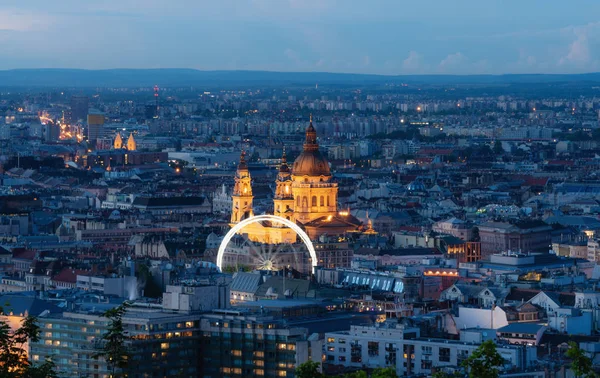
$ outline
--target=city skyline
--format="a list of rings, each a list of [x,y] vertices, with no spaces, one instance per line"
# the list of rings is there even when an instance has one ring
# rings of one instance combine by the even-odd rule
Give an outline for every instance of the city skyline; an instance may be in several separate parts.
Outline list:
[[[525,3],[492,1],[484,4],[473,1],[452,4],[434,1],[416,3],[383,1],[372,3],[353,1],[279,1],[257,0],[246,2],[224,1],[183,1],[170,8],[157,1],[138,2],[133,0],[86,3],[70,0],[63,0],[46,9],[41,1],[5,1],[0,7],[0,45],[4,49],[0,69],[31,68],[72,68],[95,69],[124,68],[190,68],[204,70],[248,70],[351,73],[397,75],[420,74],[582,73],[600,71],[599,33],[600,23],[595,15],[600,8],[600,4],[589,1],[579,1],[575,4],[534,1]]]

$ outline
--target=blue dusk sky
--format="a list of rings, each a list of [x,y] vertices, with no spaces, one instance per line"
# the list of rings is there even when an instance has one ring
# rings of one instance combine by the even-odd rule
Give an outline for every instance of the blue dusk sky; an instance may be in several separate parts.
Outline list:
[[[0,5],[0,69],[25,68],[192,68],[206,70],[318,71],[387,74],[491,74],[514,73],[576,73],[600,71],[600,0],[409,0],[50,0],[1,0]]]

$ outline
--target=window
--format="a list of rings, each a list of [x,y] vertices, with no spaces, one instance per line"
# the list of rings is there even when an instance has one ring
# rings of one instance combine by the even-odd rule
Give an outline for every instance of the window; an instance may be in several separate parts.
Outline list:
[[[279,370],[277,374],[278,377],[287,377],[287,371],[283,370]]]
[[[446,348],[440,347],[439,350],[439,361],[442,362],[450,362],[450,348]]]
[[[317,198],[316,196],[312,196],[312,199],[311,204],[313,207],[317,206]]]
[[[264,376],[264,370],[262,369],[255,369],[254,371],[255,375],[260,376]]]
[[[340,362],[344,362],[346,361],[346,357],[344,356],[339,356],[339,360]]]
[[[378,356],[379,354],[379,343],[377,342],[368,342],[368,352],[369,356]]]
[[[327,342],[329,343],[333,343],[335,342],[335,338],[329,337],[328,339],[327,337]]]
[[[324,196],[320,196],[320,206],[324,206]]]

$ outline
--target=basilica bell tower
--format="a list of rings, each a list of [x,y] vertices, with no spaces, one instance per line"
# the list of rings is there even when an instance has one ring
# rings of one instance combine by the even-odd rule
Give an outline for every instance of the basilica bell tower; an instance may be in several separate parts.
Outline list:
[[[287,157],[284,149],[276,181],[276,186],[274,200],[274,215],[291,220],[293,216],[294,200],[292,193],[292,184],[291,171],[287,163]]]
[[[231,223],[233,224],[238,223],[244,219],[253,215],[252,205],[253,207],[253,199],[251,182],[251,178],[245,158],[245,152],[242,151],[239,164],[236,172],[235,181],[232,197],[232,202]]]

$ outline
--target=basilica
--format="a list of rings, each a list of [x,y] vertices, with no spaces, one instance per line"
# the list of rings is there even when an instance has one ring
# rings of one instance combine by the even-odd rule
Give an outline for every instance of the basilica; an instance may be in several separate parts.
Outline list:
[[[322,235],[334,236],[357,231],[362,227],[361,222],[347,211],[338,211],[337,199],[338,185],[333,180],[328,161],[320,152],[315,129],[311,117],[302,151],[290,167],[284,152],[277,176],[273,203],[274,215],[282,217],[294,222],[304,229],[311,239],[315,240]],[[232,226],[253,215],[253,199],[251,178],[244,152],[242,152],[235,178],[235,184],[232,196],[232,209],[230,222]],[[294,231],[277,222],[264,222],[247,225],[241,232],[254,242],[273,244],[296,242],[296,235]]]

